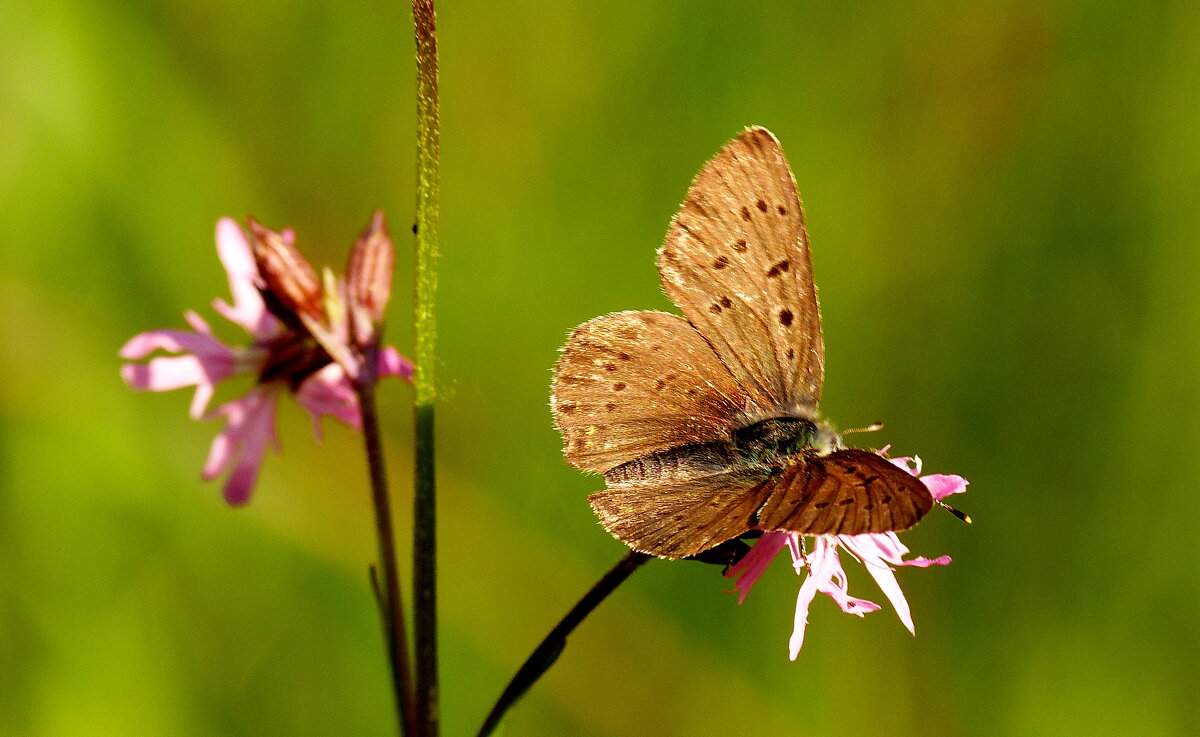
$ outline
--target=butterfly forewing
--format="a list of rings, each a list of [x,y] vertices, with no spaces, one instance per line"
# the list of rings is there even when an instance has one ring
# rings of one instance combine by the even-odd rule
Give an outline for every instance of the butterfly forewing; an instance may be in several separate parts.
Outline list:
[[[657,257],[664,290],[713,348],[754,402],[784,415],[815,408],[821,391],[824,352],[818,305],[801,202],[793,176],[777,140],[764,128],[750,128],[725,146],[697,175]]]
[[[933,506],[933,496],[918,479],[875,453],[847,448],[825,456],[798,457],[767,485],[767,498],[758,514],[757,527],[766,530],[779,530],[804,534],[843,534],[850,535],[905,530],[916,524]]]
[[[749,404],[743,392],[703,338],[683,318],[662,312],[643,311],[618,313],[594,319],[574,330],[556,367],[552,401],[556,425],[563,432],[566,460],[580,469],[604,472],[627,461],[669,448],[728,438]]]
[[[770,476],[765,470],[730,469],[719,473],[684,479],[617,485],[589,496],[589,501],[607,531],[637,551],[668,558],[680,558],[698,554],[748,531],[754,525],[754,515],[761,505],[766,491],[764,483]]]

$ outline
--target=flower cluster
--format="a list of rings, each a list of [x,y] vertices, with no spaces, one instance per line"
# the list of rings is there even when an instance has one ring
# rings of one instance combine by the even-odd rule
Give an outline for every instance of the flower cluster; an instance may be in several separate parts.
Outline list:
[[[848,592],[848,582],[839,558],[839,547],[862,563],[891,603],[901,621],[909,631],[916,634],[907,601],[895,577],[893,566],[925,567],[950,564],[950,557],[903,559],[910,551],[893,532],[875,534],[841,535],[826,534],[813,536],[812,550],[805,551],[802,536],[796,533],[770,531],[762,534],[751,550],[726,572],[727,577],[736,577],[735,587],[741,603],[775,557],[785,546],[789,551],[796,574],[808,571],[797,598],[793,632],[789,645],[791,660],[796,659],[803,644],[809,608],[817,593],[825,594],[834,600],[843,612],[861,617],[882,607],[871,601],[851,596]],[[921,463],[920,458],[894,458],[890,462],[920,478],[935,500],[966,491],[968,481],[957,475],[920,475]]]
[[[380,348],[377,340],[390,290],[393,250],[381,213],[377,215],[355,245],[344,280],[326,271],[322,281],[295,247],[293,231],[272,232],[250,219],[251,242],[237,222],[227,217],[218,222],[216,232],[218,255],[227,273],[233,304],[214,299],[214,310],[250,334],[249,345],[231,347],[217,338],[205,320],[189,309],[184,316],[192,330],[155,330],[135,335],[118,351],[121,358],[131,362],[121,366],[121,376],[132,389],[162,391],[195,386],[190,415],[195,419],[225,418],[225,425],[212,444],[201,476],[208,481],[228,470],[223,496],[232,506],[247,503],[268,447],[279,448],[275,425],[277,398],[289,391],[312,417],[315,437],[321,438],[321,418],[329,416],[359,430],[361,421],[355,383],[385,376],[399,376],[411,382],[412,364],[392,348]],[[224,403],[211,412],[207,408],[219,383],[244,374],[256,377],[253,387],[241,397]]]

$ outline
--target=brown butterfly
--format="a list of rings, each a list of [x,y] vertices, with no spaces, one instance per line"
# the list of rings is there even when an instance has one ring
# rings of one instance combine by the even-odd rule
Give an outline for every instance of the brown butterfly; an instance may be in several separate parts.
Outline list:
[[[753,530],[779,530],[804,534],[858,534],[905,530],[921,519],[935,503],[922,482],[874,452],[845,448],[835,430],[820,420],[817,408],[823,380],[824,345],[802,206],[795,180],[777,139],[763,127],[752,127],[727,144],[697,175],[658,252],[658,267],[665,292],[686,317],[655,311],[628,311],[595,318],[574,330],[555,369],[552,404],[567,461],[580,469],[603,473],[608,488],[588,497],[606,530],[635,550],[667,558],[691,557]]]

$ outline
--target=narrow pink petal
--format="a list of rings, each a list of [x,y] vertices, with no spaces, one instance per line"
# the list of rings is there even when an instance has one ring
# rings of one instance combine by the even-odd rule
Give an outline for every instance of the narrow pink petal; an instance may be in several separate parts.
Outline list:
[[[214,440],[202,472],[202,479],[211,480],[232,464],[233,468],[223,487],[224,497],[229,504],[239,506],[248,501],[268,446],[276,444],[275,429],[276,390],[259,386],[243,397],[224,404],[214,414],[226,416],[227,424]]]
[[[223,487],[224,498],[230,505],[237,506],[243,505],[249,500],[268,447],[274,442],[275,428],[275,401],[267,401],[253,417],[244,437],[240,454],[235,466]]]
[[[208,455],[202,468],[201,478],[206,481],[210,481],[218,476],[230,463],[233,459],[236,451],[236,428],[231,422],[215,437],[210,447]]]
[[[206,361],[194,355],[159,357],[144,363],[123,365],[120,370],[121,376],[132,389],[154,391],[167,391],[185,387],[206,384],[215,384],[233,373],[233,364],[221,361]]]
[[[796,660],[804,642],[808,611],[817,592],[832,576],[832,566],[837,566],[836,549],[829,546],[824,536],[818,536],[814,541],[814,549],[808,556],[809,573],[803,582],[797,597],[797,603],[794,618],[794,628],[789,643],[790,660]]]
[[[919,456],[910,457],[888,458],[891,463],[914,476],[919,476],[922,466],[922,462]]]
[[[198,384],[189,408],[189,416],[193,419],[201,419],[205,413],[208,405],[215,393],[215,384],[207,383]]]
[[[846,547],[857,555],[861,553],[871,558],[879,558],[891,564],[901,564],[903,556],[909,553],[909,549],[904,545],[895,532],[884,532],[886,533],[863,534],[851,536],[843,536],[839,539],[843,542],[849,541],[853,544]]]
[[[861,617],[870,612],[876,611],[882,607],[877,604],[868,600],[856,598],[848,594],[848,582],[843,568],[837,555],[837,540],[826,537],[827,545],[832,552],[831,556],[830,573],[827,581],[819,585],[819,591],[831,597],[843,612]]]
[[[961,476],[955,475],[934,474],[920,477],[920,481],[927,487],[935,499],[939,500],[951,495],[965,492],[969,482]]]
[[[129,339],[119,350],[118,355],[124,360],[139,360],[158,350],[174,353],[190,352],[200,354],[209,354],[228,353],[232,350],[208,334],[177,330],[155,330],[138,334]]]
[[[890,566],[878,556],[875,547],[862,538],[883,536],[867,535],[842,536],[839,541],[861,559],[870,574],[893,606],[900,620],[911,633],[916,634],[909,606]]]
[[[798,594],[794,620],[793,632],[789,640],[789,657],[792,662],[796,660],[803,645],[808,620],[807,619],[810,606],[817,592],[817,585],[814,578],[810,575],[803,583]]]
[[[408,382],[412,382],[414,366],[410,360],[400,355],[395,348],[388,346],[379,351],[377,362],[378,377],[389,376],[399,376]]]
[[[257,268],[243,230],[233,218],[222,218],[217,222],[216,239],[219,257],[226,270],[231,294],[235,300],[232,306],[220,299],[214,300],[213,307],[227,319],[243,327],[258,339],[274,336],[278,329],[278,321],[267,311],[257,288],[258,275]]]
[[[792,534],[783,532],[765,532],[754,544],[750,551],[745,555],[724,574],[728,578],[736,578],[734,588],[739,592],[738,603],[743,603],[749,592],[780,551],[787,543]]]
[[[923,557],[919,557],[908,560],[902,561],[896,564],[900,566],[909,566],[921,568],[927,568],[935,565],[940,566],[948,565],[952,562],[952,558],[948,555],[944,555],[934,559],[930,559]]]
[[[357,430],[361,428],[361,415],[355,393],[341,364],[331,363],[312,375],[302,383],[296,394],[297,401],[311,416],[314,428],[314,434],[318,440],[322,437],[321,422],[323,416],[330,416]]]

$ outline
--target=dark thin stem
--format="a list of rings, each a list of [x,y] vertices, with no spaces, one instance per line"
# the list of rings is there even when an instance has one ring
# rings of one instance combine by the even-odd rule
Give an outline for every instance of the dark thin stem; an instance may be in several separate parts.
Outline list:
[[[414,599],[416,648],[417,716],[420,737],[437,737],[439,720],[438,705],[437,629],[436,614],[436,512],[433,473],[434,429],[432,405],[419,405],[416,409],[416,492],[414,510],[416,524],[414,530]],[[428,469],[427,473],[421,473],[422,468]]]
[[[371,571],[371,581],[380,609],[382,623],[386,639],[394,693],[400,720],[401,735],[416,737],[415,713],[410,661],[398,571],[394,530],[375,399],[375,384],[373,372],[356,386],[362,422],[362,429],[368,461],[382,581]],[[376,359],[372,352],[368,360],[372,362]]]
[[[419,737],[436,737],[439,730],[439,694],[437,634],[436,545],[436,512],[434,407],[436,394],[434,376],[436,265],[438,242],[440,136],[438,104],[438,63],[434,0],[413,0],[412,7],[416,47],[417,95],[417,180],[414,317],[415,339],[414,362],[415,423],[414,496],[414,616],[416,700],[416,718]]]
[[[651,557],[647,554],[631,551],[600,579],[592,588],[548,634],[519,669],[498,699],[478,733],[477,737],[486,737],[491,734],[506,713],[543,674],[553,665],[565,648],[567,638],[594,609],[636,570]]]

